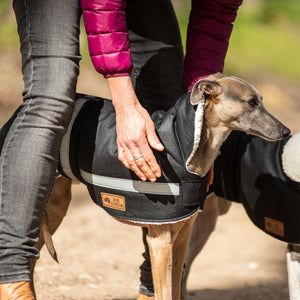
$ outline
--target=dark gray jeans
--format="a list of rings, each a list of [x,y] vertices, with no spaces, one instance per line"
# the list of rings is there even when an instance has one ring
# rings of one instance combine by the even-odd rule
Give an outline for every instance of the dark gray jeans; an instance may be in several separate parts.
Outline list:
[[[23,94],[23,103],[10,127],[1,152],[0,171],[0,283],[29,280],[29,258],[37,258],[40,253],[33,247],[37,240],[41,222],[53,181],[61,139],[68,125],[73,109],[80,56],[79,51],[79,21],[81,13],[79,0],[15,0],[14,5],[21,45],[22,65],[25,87]],[[134,68],[132,74],[132,80],[138,97],[142,104],[151,112],[157,109],[168,109],[183,92],[181,87],[183,64],[183,51],[177,21],[170,0],[128,0],[126,9],[128,29]],[[149,254],[147,250],[144,255],[145,261],[141,268],[141,293],[152,295],[153,289]]]
[[[29,281],[29,259],[38,257],[38,251],[33,247],[38,239],[40,226],[47,200],[51,190],[58,158],[58,153],[62,137],[68,125],[73,109],[74,100],[76,96],[76,86],[79,69],[79,40],[81,8],[79,0],[14,0],[13,5],[17,22],[21,48],[23,77],[24,81],[23,104],[7,135],[1,154],[0,165],[0,283],[23,281]]]

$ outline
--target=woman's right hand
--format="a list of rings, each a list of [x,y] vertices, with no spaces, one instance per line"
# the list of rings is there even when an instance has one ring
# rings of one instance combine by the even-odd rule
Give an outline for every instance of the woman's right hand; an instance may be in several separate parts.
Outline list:
[[[165,150],[163,146],[159,140],[156,134],[154,125],[147,111],[140,104],[136,96],[129,76],[122,77],[112,77],[108,78],[108,81],[112,97],[112,101],[116,112],[116,128],[117,134],[118,156],[120,160],[125,166],[133,171],[143,181],[149,180],[152,182],[156,181],[157,177],[161,177],[161,170],[156,160],[151,147],[159,151]]]

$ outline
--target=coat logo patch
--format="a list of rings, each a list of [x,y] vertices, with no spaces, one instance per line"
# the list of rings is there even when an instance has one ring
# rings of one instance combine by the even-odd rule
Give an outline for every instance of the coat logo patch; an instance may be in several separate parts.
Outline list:
[[[117,195],[105,193],[101,193],[101,197],[103,206],[113,209],[122,211],[126,211],[125,198],[125,197]]]
[[[268,217],[264,217],[265,221],[265,230],[271,233],[275,234],[279,236],[284,237],[284,223],[280,221]]]

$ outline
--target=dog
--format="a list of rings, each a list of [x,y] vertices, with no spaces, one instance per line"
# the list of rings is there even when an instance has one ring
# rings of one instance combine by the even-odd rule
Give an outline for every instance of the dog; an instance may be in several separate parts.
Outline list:
[[[190,237],[183,275],[182,286],[183,293],[187,300],[187,279],[193,261],[203,248],[210,235],[214,230],[218,216],[228,213],[232,201],[239,202],[243,204],[249,217],[257,227],[275,238],[287,243],[287,250],[286,257],[290,299],[295,300],[300,298],[300,286],[299,282],[300,266],[300,240],[299,236],[300,225],[299,218],[300,188],[300,158],[299,154],[300,144],[300,132],[275,143],[269,143],[256,137],[247,137],[240,131],[229,137],[221,149],[223,156],[218,158],[215,163],[215,181],[205,202],[203,211],[199,213],[194,223]],[[251,159],[251,165],[247,156],[250,151],[253,156],[260,156],[264,153],[263,157],[256,159]],[[225,164],[231,165],[232,171],[227,171]],[[243,177],[246,173],[247,179],[243,187]]]
[[[185,191],[180,190],[179,195],[193,198],[194,189],[206,188],[206,176],[217,155],[222,144],[232,130],[239,130],[270,140],[282,139],[290,134],[289,130],[266,110],[262,103],[262,97],[254,87],[245,81],[236,77],[215,74],[196,83],[191,93],[183,96],[176,103],[169,111],[154,113],[153,118],[159,136],[167,151],[180,152],[181,157],[184,161],[182,166],[172,167],[165,172],[162,165],[163,177],[175,179],[181,174],[193,177],[187,184],[183,186]],[[179,300],[181,296],[181,288],[182,272],[186,256],[190,233],[199,211],[203,206],[205,196],[202,192],[201,199],[196,199],[179,209],[180,216],[172,210],[178,198],[173,195],[172,201],[164,200],[161,205],[169,205],[173,214],[167,217],[146,215],[141,219],[136,211],[128,219],[124,214],[122,198],[110,198],[118,202],[118,207],[105,207],[105,200],[100,204],[116,219],[127,224],[148,228],[147,242],[149,246],[156,300]],[[67,211],[71,198],[70,188],[72,180],[60,175],[55,182],[52,194],[48,203],[42,227],[40,240],[36,247],[40,250],[45,242],[53,258],[57,259],[51,238]],[[94,192],[94,177],[85,177],[87,172],[82,172],[80,163],[76,162],[80,165],[75,167],[75,177],[81,180],[87,185],[92,198],[102,193]],[[173,144],[168,130],[172,127],[180,131],[173,135],[178,139],[180,149],[169,149],[168,141]],[[178,163],[172,153],[163,153],[164,157],[157,160]],[[204,210],[200,214],[205,213],[212,200],[208,199],[204,205]],[[67,162],[62,173],[68,173],[69,162]],[[64,165],[65,155],[60,154],[61,165]],[[164,123],[167,119],[171,119],[171,124]],[[92,199],[99,204],[101,199]],[[161,204],[156,197],[154,203]],[[147,183],[147,189],[154,183]],[[129,170],[130,177],[136,178]],[[93,141],[93,147],[98,144]],[[168,184],[163,187],[171,188]],[[105,102],[104,106],[111,105]],[[68,148],[69,152],[74,148]],[[115,171],[111,167],[109,171]],[[97,123],[99,118],[95,117]],[[142,197],[146,195],[137,194]],[[34,270],[33,262],[32,275]]]

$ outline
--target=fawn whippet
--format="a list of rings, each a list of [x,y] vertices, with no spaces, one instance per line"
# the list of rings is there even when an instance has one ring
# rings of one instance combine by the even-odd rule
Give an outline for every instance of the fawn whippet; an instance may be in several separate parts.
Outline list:
[[[181,128],[182,132],[179,142],[183,146],[192,141],[193,145],[189,147],[191,151],[182,167],[186,171],[202,178],[206,176],[217,155],[222,144],[232,130],[239,130],[270,140],[277,140],[289,135],[290,131],[265,109],[262,102],[262,97],[254,87],[245,81],[238,78],[219,74],[215,74],[196,83],[191,93],[178,100],[175,105],[177,109],[172,108],[166,114],[162,114],[163,119],[172,116],[173,127]],[[201,204],[199,204],[196,208],[183,217],[169,222],[140,222],[136,220],[126,220],[126,218],[115,216],[119,221],[129,224],[148,228],[147,244],[149,244],[156,300],[180,300],[182,271],[187,249],[189,236]],[[55,256],[51,239],[51,234],[57,229],[67,210],[71,197],[71,180],[62,176],[57,178],[46,211],[41,232],[41,239],[37,246],[40,250],[45,241],[51,253]],[[193,132],[187,132],[189,118],[193,118]],[[165,144],[162,135],[161,140]],[[173,150],[165,147],[168,151]]]

